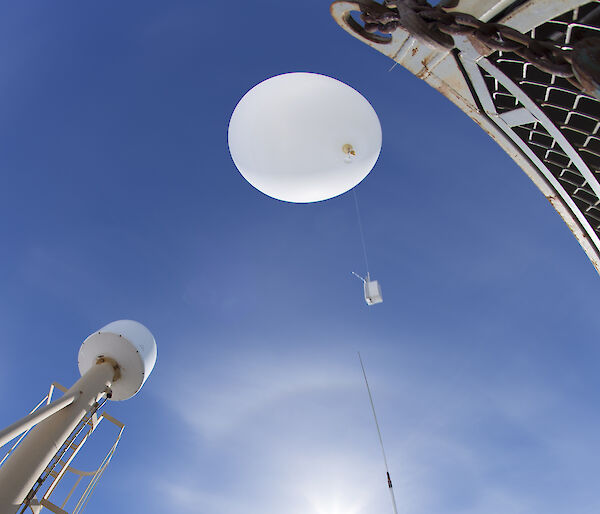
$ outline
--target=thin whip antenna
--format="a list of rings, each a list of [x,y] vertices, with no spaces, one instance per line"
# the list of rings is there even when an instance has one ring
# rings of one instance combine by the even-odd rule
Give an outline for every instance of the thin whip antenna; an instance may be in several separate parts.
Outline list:
[[[355,188],[352,191],[357,215],[357,219],[364,257],[365,262],[368,276],[369,272],[369,264],[368,260],[366,247],[364,234],[362,220],[359,207],[357,196]]]
[[[351,274],[360,279],[363,283],[366,282],[366,279],[359,275],[353,271],[352,270]]]
[[[394,492],[390,475],[382,437],[379,425],[377,418],[373,400],[369,384],[367,378],[363,362],[359,351],[358,356],[360,361],[361,367],[367,390],[374,419],[377,430],[378,435],[383,458],[385,466],[388,488],[391,498],[394,514],[398,514]]]

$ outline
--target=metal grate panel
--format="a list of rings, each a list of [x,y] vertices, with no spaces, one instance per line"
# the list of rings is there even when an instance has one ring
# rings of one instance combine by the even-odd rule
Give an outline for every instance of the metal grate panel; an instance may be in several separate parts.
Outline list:
[[[533,100],[562,133],[572,148],[566,149],[538,122],[512,128],[527,146],[531,149],[560,183],[583,214],[596,234],[600,235],[600,199],[572,159],[571,150],[578,154],[597,180],[600,178],[600,102],[582,93],[565,79],[541,71],[512,52],[494,52],[487,59],[520,87],[529,98]],[[531,33],[532,37],[553,40],[565,48],[569,48],[582,38],[600,35],[600,28],[594,25],[600,24],[600,3],[595,1],[574,9],[554,19],[535,28]],[[520,101],[492,76],[486,72],[482,73],[497,112],[501,114],[522,107]]]

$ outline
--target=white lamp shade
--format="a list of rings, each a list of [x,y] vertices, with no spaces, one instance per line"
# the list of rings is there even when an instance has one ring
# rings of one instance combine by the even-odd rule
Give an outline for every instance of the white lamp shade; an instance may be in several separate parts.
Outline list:
[[[229,148],[235,165],[246,180],[256,188],[267,195],[284,201],[302,203],[321,201],[340,195],[360,183],[374,166],[381,148],[382,136],[379,120],[373,108],[363,96],[351,87],[335,79],[319,74],[299,72],[275,76],[260,83],[246,93],[235,108],[230,121],[228,135]]]

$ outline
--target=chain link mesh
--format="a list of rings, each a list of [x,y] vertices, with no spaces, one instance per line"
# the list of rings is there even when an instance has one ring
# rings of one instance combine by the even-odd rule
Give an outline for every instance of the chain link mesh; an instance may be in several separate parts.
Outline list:
[[[438,49],[451,49],[455,47],[453,37],[457,35],[470,36],[486,46],[492,51],[512,52],[526,60],[540,70],[559,77],[565,78],[581,91],[586,89],[575,75],[572,63],[572,47],[565,48],[555,41],[522,33],[513,28],[497,23],[486,23],[467,13],[446,11],[442,6],[432,6],[425,0],[386,0],[383,5],[371,0],[362,0],[358,2],[365,31],[369,33],[379,32],[383,34],[389,34],[399,28],[403,28],[413,36]]]
[[[488,56],[489,60],[515,83],[539,106],[577,152],[596,178],[600,180],[600,102],[584,94],[565,78],[545,72],[534,66],[515,52],[500,50]],[[600,236],[600,200],[577,167],[557,142],[539,122],[512,128],[533,151],[560,183],[583,214],[595,232]],[[565,48],[572,48],[574,42],[600,33],[600,28],[589,23],[594,23],[591,15],[598,12],[599,2],[590,2],[537,27],[528,35],[533,38],[541,37],[550,38]],[[484,72],[484,78],[498,113],[503,113],[521,106],[518,100],[492,76]]]

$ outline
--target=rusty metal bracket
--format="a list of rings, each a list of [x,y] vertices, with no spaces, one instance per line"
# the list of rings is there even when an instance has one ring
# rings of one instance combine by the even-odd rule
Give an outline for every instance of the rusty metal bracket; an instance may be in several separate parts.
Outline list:
[[[497,23],[485,23],[471,14],[444,10],[454,5],[452,1],[433,6],[425,0],[386,0],[381,4],[373,0],[349,1],[343,0],[333,3],[337,5],[344,4],[342,22],[357,35],[373,43],[387,44],[392,41],[391,34],[400,28],[435,50],[450,50],[456,48],[454,36],[467,36],[476,44],[495,51],[514,52],[542,71],[569,80],[575,87],[589,95],[600,99],[600,38],[588,38],[577,43],[573,50],[563,48],[552,41],[535,39],[511,27]],[[362,25],[353,17],[353,12],[359,12]]]

